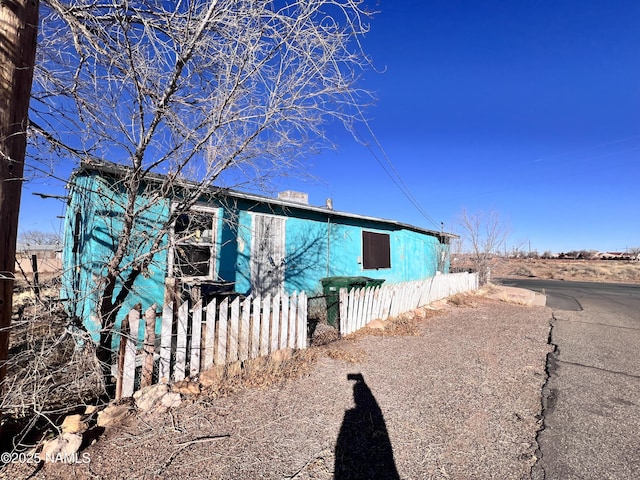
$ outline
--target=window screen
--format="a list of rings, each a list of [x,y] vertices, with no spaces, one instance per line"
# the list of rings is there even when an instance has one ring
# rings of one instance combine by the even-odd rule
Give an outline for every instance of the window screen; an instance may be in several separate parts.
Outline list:
[[[391,268],[390,257],[390,236],[386,234],[363,231],[362,233],[363,241],[363,269]]]

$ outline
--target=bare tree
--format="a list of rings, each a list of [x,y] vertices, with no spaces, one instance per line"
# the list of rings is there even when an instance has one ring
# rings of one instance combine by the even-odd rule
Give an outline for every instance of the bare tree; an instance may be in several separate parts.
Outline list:
[[[473,268],[478,272],[480,285],[486,283],[490,280],[490,269],[499,261],[499,253],[503,246],[509,233],[509,225],[502,220],[497,211],[480,212],[470,215],[464,208],[459,217],[458,223],[461,230],[461,237],[463,244],[463,249],[468,252]]]
[[[23,232],[19,236],[19,241],[22,243],[32,245],[62,245],[62,239],[60,234],[53,232],[47,232],[36,230],[31,230]]]
[[[214,182],[218,185],[254,184],[298,168],[305,153],[329,142],[322,128],[335,119],[349,128],[372,97],[356,85],[360,72],[371,65],[358,40],[368,31],[368,14],[363,8],[363,0],[182,0],[174,2],[143,0],[120,2],[85,0],[44,0],[39,50],[32,105],[32,123],[36,146],[51,148],[56,154],[96,163],[107,159],[127,167],[129,173],[119,187],[125,193],[117,228],[119,234],[100,281],[99,316],[102,328],[98,358],[108,363],[114,321],[136,278],[147,270],[174,220],[190,208]],[[133,239],[140,218],[186,179],[192,188],[180,190],[181,200],[164,222],[155,226],[146,239]],[[153,192],[144,192],[147,179],[157,173],[166,175]]]

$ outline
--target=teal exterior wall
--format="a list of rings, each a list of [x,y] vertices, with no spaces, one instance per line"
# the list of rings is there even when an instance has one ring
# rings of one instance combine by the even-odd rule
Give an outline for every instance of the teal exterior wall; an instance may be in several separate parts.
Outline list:
[[[448,250],[448,245],[440,243],[438,236],[392,222],[341,215],[330,210],[278,205],[266,199],[259,201],[242,197],[234,197],[210,206],[218,209],[216,272],[219,280],[235,283],[235,292],[251,294],[251,273],[252,217],[256,212],[285,218],[285,251],[284,290],[288,293],[304,291],[312,295],[322,292],[320,279],[329,276],[365,276],[385,280],[387,284],[423,279],[437,274],[440,253]],[[124,195],[116,180],[106,175],[83,171],[74,175],[70,188],[70,196],[65,223],[65,238],[63,258],[64,271],[62,293],[71,316],[81,319],[97,341],[99,327],[95,313],[98,306],[98,286],[108,261],[115,251],[122,226]],[[139,276],[119,315],[118,322],[139,302],[146,308],[155,302],[160,307],[164,298],[164,285],[168,270],[168,239],[166,234],[148,272]],[[154,227],[167,221],[172,200],[141,194],[139,206],[142,211],[137,229],[132,237],[136,252],[148,252],[155,233]],[[391,267],[372,270],[362,268],[362,231],[389,234]],[[448,264],[440,262],[441,271],[448,272]]]
[[[333,214],[328,210],[324,215],[302,209],[266,209],[257,205],[241,202],[238,206],[238,224],[236,241],[237,255],[235,272],[236,292],[250,293],[251,212],[282,216],[286,218],[285,246],[286,250],[285,291],[289,293],[296,291],[305,291],[310,294],[321,293],[320,278],[332,276],[364,276],[384,280],[388,283],[398,283],[427,278],[435,275],[438,268],[438,257],[444,249],[448,259],[448,245],[441,244],[438,237],[388,224],[382,221],[376,222],[351,218],[345,219]],[[362,265],[362,230],[390,235],[391,267],[382,269],[364,269]],[[442,265],[444,271],[448,271],[448,264]]]
[[[122,231],[124,196],[118,185],[98,175],[77,175],[72,186],[66,215],[63,254],[63,276],[61,297],[64,301],[71,316],[81,319],[95,341],[99,339],[100,326],[97,316],[99,296],[99,285],[106,272],[105,266],[116,251],[118,239],[118,233]],[[162,306],[166,273],[168,237],[164,235],[161,248],[156,254],[149,270],[138,277],[120,312],[116,324],[117,328],[127,312],[140,302],[146,307],[154,303]],[[151,201],[143,195],[137,205],[141,212],[138,223],[138,229],[131,238],[133,246],[132,255],[124,259],[123,265],[130,263],[138,253],[148,252],[153,239],[155,225],[167,220],[169,212],[169,200],[155,198]],[[122,285],[116,288],[116,295]],[[125,270],[125,276],[130,270]]]

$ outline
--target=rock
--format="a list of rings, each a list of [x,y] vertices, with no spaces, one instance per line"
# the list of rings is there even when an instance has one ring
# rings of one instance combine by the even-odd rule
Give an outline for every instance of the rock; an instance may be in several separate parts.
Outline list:
[[[422,308],[416,308],[418,309],[414,309],[413,312],[414,318],[421,319],[423,319],[426,315],[426,313],[424,309]]]
[[[41,453],[39,457],[47,462],[56,462],[68,460],[73,463],[76,459],[75,456],[82,444],[82,434],[65,432],[56,438],[45,442]]]
[[[120,421],[130,414],[130,407],[127,405],[109,405],[103,410],[98,413],[97,425],[100,427],[103,427],[109,424]]]
[[[209,387],[218,384],[222,379],[224,375],[224,366],[214,366],[201,373],[199,378],[200,384],[204,387]]]
[[[89,427],[87,423],[82,420],[82,415],[78,414],[74,415],[70,415],[65,418],[61,426],[62,433],[82,433],[86,431]]]
[[[88,405],[85,409],[85,415],[90,415],[98,411],[100,407],[96,406]]]
[[[169,392],[169,387],[165,384],[159,384],[146,387],[134,393],[133,395],[137,409],[141,411],[150,411],[162,398],[165,395]]]
[[[180,393],[174,392],[169,392],[163,396],[161,400],[161,404],[163,407],[172,408],[179,407],[182,402]]]
[[[382,320],[378,319],[376,319],[369,322],[366,326],[367,328],[374,329],[384,330],[385,328],[385,324]]]
[[[201,389],[199,384],[195,382],[188,380],[183,380],[175,383],[171,386],[171,391],[174,392],[185,395],[195,395],[200,394]]]
[[[271,354],[271,358],[273,362],[280,363],[281,363],[292,358],[293,353],[293,349],[289,347],[290,348],[284,348],[277,350]]]

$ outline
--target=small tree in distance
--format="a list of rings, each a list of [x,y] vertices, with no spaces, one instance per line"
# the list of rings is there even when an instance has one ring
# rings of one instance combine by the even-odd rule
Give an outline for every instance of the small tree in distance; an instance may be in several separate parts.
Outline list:
[[[510,230],[509,225],[501,219],[497,211],[479,212],[475,214],[468,214],[464,208],[458,218],[458,224],[461,231],[461,249],[468,254],[473,268],[479,275],[479,283],[484,284],[490,281],[491,268],[499,262],[499,252],[503,247]]]

